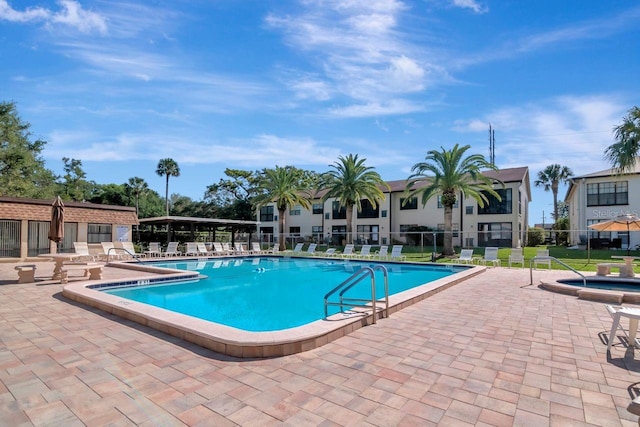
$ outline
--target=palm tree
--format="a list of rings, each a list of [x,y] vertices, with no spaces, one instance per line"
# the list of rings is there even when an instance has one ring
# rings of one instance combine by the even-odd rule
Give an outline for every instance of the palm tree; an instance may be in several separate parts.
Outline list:
[[[380,187],[390,189],[373,167],[364,166],[365,159],[359,159],[357,155],[350,154],[346,157],[339,156],[338,161],[329,166],[334,169],[322,174],[320,181],[320,187],[329,191],[323,196],[323,202],[333,197],[339,202],[339,206],[346,208],[346,223],[347,243],[352,243],[353,217],[353,207],[355,206],[359,212],[362,208],[361,204],[362,200],[368,200],[374,209],[377,207],[378,202],[385,199],[384,193]]]
[[[157,166],[156,173],[160,176],[165,176],[166,178],[165,196],[166,206],[166,215],[169,216],[169,196],[168,192],[169,184],[169,177],[171,176],[178,177],[180,174],[180,170],[178,164],[173,159],[169,158],[165,158],[160,160]]]
[[[254,203],[258,209],[271,203],[275,202],[278,212],[279,234],[279,250],[283,252],[286,248],[286,244],[284,236],[285,230],[285,215],[288,208],[298,205],[306,209],[311,208],[311,195],[308,188],[305,184],[304,175],[304,171],[291,166],[280,167],[276,165],[275,169],[265,169],[262,174],[258,177],[257,185],[257,189],[261,194],[254,198]]]
[[[636,106],[629,110],[627,116],[624,117],[622,123],[614,128],[614,134],[617,142],[608,147],[605,151],[605,157],[619,173],[632,172],[640,154],[640,109]]]
[[[453,255],[452,209],[457,201],[457,194],[462,193],[467,197],[473,197],[482,208],[488,201],[487,193],[501,201],[500,195],[492,188],[495,183],[503,185],[501,181],[489,177],[482,174],[481,169],[497,170],[496,166],[489,162],[481,155],[477,154],[464,157],[470,145],[460,147],[457,143],[449,152],[441,146],[441,151],[433,150],[428,152],[424,162],[416,163],[412,168],[412,172],[407,181],[406,188],[407,196],[405,202],[420,194],[423,207],[432,196],[441,195],[441,202],[444,207],[444,243],[443,254],[449,256]]]
[[[128,180],[128,182],[125,186],[129,193],[135,197],[136,216],[139,216],[139,200],[140,196],[145,194],[149,189],[148,185],[143,178],[137,177],[133,177]]]
[[[557,164],[548,165],[544,170],[538,172],[538,179],[533,183],[538,187],[544,187],[545,192],[551,190],[553,197],[554,208],[553,213],[554,222],[558,220],[559,217],[558,212],[558,191],[560,183],[566,184],[574,174],[568,167]]]

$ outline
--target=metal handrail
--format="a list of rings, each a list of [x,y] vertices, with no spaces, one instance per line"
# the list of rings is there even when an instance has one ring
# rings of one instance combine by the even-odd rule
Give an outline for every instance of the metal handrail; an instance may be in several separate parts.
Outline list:
[[[107,261],[105,262],[109,263],[111,250],[112,251],[113,249],[117,254],[117,251],[122,251],[130,255],[132,259],[142,264],[144,264],[144,262],[134,255],[136,255],[137,254],[132,254],[131,252],[124,248],[118,248],[112,247],[107,250]]]
[[[541,260],[545,261],[548,260],[555,261],[568,269],[572,271],[581,277],[583,281],[583,286],[585,287],[587,286],[586,281],[586,277],[581,273],[562,261],[552,256],[536,256],[530,259],[530,285],[533,285],[533,262],[536,260]]]
[[[339,306],[342,313],[345,306],[356,307],[371,307],[373,314],[373,323],[376,323],[376,304],[378,301],[376,297],[375,280],[375,270],[382,270],[385,282],[385,310],[387,318],[389,311],[388,272],[386,267],[379,265],[372,268],[367,266],[361,268],[340,284],[326,294],[324,298],[325,318],[328,317],[328,305]],[[346,292],[368,276],[371,278],[371,299],[349,298],[343,297]],[[330,302],[328,299],[339,290],[341,290],[340,295],[340,302]]]

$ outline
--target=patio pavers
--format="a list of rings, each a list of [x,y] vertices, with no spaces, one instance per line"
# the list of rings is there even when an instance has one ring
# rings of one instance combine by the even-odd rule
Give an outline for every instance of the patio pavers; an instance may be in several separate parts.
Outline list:
[[[529,269],[494,268],[325,346],[310,351],[275,359],[242,360],[224,356],[114,316],[63,299],[60,285],[45,281],[53,263],[38,263],[35,284],[15,284],[17,277],[12,264],[0,265],[0,425],[247,425],[336,426],[445,425],[588,425],[635,426],[638,418],[625,409],[631,399],[630,389],[640,383],[640,357],[618,341],[607,360],[606,339],[612,321],[603,304],[529,287]],[[105,278],[127,277],[142,273],[105,268]],[[561,271],[535,271],[534,279],[571,275]]]

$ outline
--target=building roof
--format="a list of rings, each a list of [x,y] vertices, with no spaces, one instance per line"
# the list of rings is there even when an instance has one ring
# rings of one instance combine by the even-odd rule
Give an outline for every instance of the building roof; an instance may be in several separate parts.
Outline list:
[[[575,181],[583,179],[595,178],[610,177],[621,177],[625,175],[640,175],[640,159],[639,157],[632,170],[623,174],[619,174],[614,168],[602,170],[588,174],[577,176],[572,177],[569,183],[565,197],[565,201],[568,199],[575,188]]]
[[[94,223],[131,225],[138,225],[138,219],[136,213],[135,207],[128,207],[79,202],[63,201],[65,208],[65,222]],[[54,199],[35,199],[11,197],[0,197],[0,219],[19,220],[46,221],[51,221],[51,207]]]

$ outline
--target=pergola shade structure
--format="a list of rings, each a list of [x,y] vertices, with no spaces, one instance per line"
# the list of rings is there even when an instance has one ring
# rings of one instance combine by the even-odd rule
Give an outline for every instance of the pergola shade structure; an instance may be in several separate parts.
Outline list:
[[[216,230],[230,231],[232,235],[232,242],[234,234],[239,231],[251,233],[257,231],[257,226],[261,223],[258,221],[242,220],[209,218],[174,216],[163,216],[159,217],[145,218],[139,220],[141,226],[167,226],[172,231],[167,234],[167,239],[171,241],[171,233],[177,231],[190,231],[193,235],[195,232],[206,231],[215,233]]]

